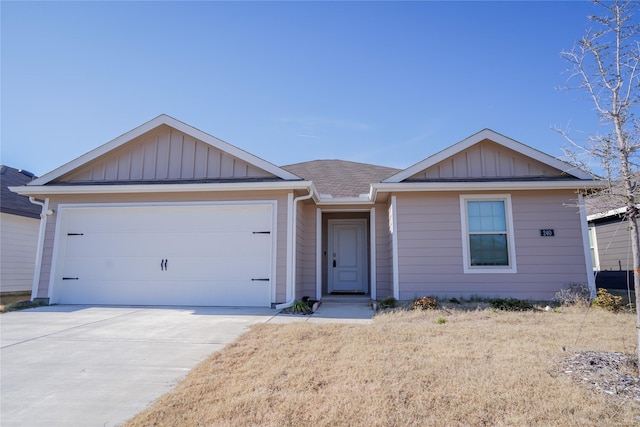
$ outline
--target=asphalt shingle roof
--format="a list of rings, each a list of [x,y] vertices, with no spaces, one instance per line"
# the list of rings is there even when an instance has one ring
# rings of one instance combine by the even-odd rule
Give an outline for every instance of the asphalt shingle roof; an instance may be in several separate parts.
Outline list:
[[[41,207],[30,202],[28,197],[19,195],[10,191],[8,187],[13,186],[21,186],[26,184],[35,178],[32,173],[3,165],[0,165],[0,212],[33,218],[40,218]]]
[[[362,194],[368,193],[370,184],[379,182],[399,172],[399,169],[376,165],[340,160],[316,160],[283,166],[282,168],[306,180],[313,181],[320,194],[329,194],[335,197],[356,197]]]

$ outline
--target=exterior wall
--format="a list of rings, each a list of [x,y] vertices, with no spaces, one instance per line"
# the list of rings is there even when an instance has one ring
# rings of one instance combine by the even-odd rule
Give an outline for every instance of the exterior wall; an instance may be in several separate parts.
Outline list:
[[[601,271],[609,271],[632,270],[632,264],[630,234],[627,229],[624,219],[616,218],[605,222],[599,222],[589,225],[595,225],[595,235],[597,243],[599,265]]]
[[[558,177],[562,176],[562,172],[545,164],[488,140],[484,140],[461,152],[452,156],[409,178],[411,180],[446,179],[485,178],[503,178],[553,176]]]
[[[400,299],[406,300],[421,296],[432,295],[444,297],[496,296],[538,300],[550,300],[558,290],[573,282],[588,283],[581,230],[582,226],[578,212],[576,196],[572,191],[558,190],[554,191],[526,191],[467,193],[451,192],[417,193],[397,193],[398,252]],[[511,194],[517,273],[464,273],[463,269],[460,194]],[[554,229],[555,237],[541,237],[539,229]]]
[[[274,176],[212,146],[167,126],[161,126],[155,130],[139,137],[62,178],[56,182],[143,181],[248,178],[273,178]]]
[[[389,204],[376,204],[376,222],[375,226],[376,232],[376,283],[377,287],[376,292],[376,296],[379,301],[393,294],[392,285],[392,254],[391,237],[389,219]]]
[[[0,250],[1,254],[0,275],[0,292],[14,292],[31,291],[32,288],[40,220],[0,212]]]
[[[297,239],[296,282],[296,300],[304,296],[308,296],[314,300],[316,296],[316,207],[313,203],[305,203],[301,202],[298,207]]]
[[[287,192],[273,191],[256,192],[240,191],[238,192],[230,192],[174,193],[170,194],[166,193],[150,194],[143,195],[139,194],[95,195],[71,195],[59,196],[50,198],[49,208],[56,211],[59,204],[86,203],[148,203],[152,202],[169,203],[204,202],[211,201],[244,201],[277,200],[277,205],[275,213],[277,226],[276,247],[275,255],[276,259],[276,302],[284,302],[286,297],[287,221]],[[48,217],[39,285],[36,298],[47,298],[54,248],[54,240],[57,214]]]

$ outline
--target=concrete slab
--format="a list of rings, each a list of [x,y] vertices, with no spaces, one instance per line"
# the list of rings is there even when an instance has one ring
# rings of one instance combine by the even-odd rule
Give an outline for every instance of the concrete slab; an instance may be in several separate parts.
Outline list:
[[[254,324],[269,321],[278,311],[267,309],[202,308],[168,308],[52,306],[3,314],[0,318],[0,423],[3,427],[14,426],[109,426],[118,425],[145,408],[154,400],[171,389],[198,363],[236,338]]]
[[[209,355],[233,341],[255,323],[286,323],[304,321],[312,323],[342,322],[369,323],[374,313],[367,303],[350,304],[326,302],[311,316],[285,315],[270,309],[220,308],[198,307],[193,308],[145,307],[49,306],[0,315],[0,423],[3,427],[22,426],[112,426],[120,424],[144,409],[154,400],[172,389],[195,366]]]
[[[296,322],[323,323],[359,323],[364,324],[371,323],[375,313],[371,308],[369,304],[359,303],[351,303],[323,302],[319,307],[316,312],[310,315],[284,314],[280,314],[267,322],[273,324],[278,324]]]

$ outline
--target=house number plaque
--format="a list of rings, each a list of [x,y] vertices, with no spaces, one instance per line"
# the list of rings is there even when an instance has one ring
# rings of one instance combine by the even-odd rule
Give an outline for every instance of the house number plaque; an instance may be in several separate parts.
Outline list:
[[[541,229],[540,232],[540,236],[543,237],[552,237],[556,234],[554,234],[554,229]]]

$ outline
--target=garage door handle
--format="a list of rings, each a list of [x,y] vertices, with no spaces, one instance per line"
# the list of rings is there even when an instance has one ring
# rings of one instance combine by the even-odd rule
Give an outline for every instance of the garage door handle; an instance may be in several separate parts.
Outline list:
[[[271,279],[267,278],[253,278],[250,280],[255,281],[268,281]]]
[[[161,270],[164,271],[168,270],[168,260],[166,259],[162,259],[161,262]]]
[[[62,280],[79,280],[79,278],[77,277],[62,277]]]

